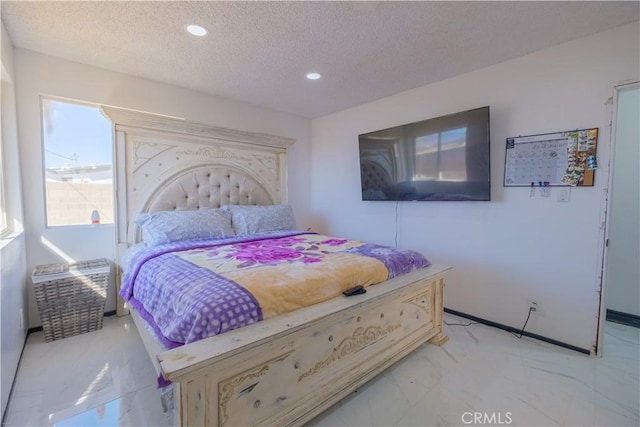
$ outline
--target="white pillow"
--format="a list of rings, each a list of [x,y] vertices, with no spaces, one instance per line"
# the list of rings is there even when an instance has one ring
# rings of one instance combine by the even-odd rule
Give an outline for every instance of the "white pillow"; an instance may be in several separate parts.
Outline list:
[[[155,246],[175,241],[202,238],[221,238],[230,237],[235,234],[231,225],[230,215],[219,209],[201,209],[195,210],[161,211],[139,214],[135,222],[142,230],[142,240],[149,246]]]
[[[220,209],[231,214],[231,220],[233,229],[237,235],[253,234],[263,232],[285,230],[294,230],[296,227],[295,217],[291,206],[287,205],[226,205]]]

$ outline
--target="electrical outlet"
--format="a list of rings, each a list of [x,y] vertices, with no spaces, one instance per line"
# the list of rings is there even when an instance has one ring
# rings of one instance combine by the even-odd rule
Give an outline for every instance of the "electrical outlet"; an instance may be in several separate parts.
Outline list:
[[[19,311],[19,321],[20,329],[23,330],[24,330],[24,313],[22,307]]]
[[[571,191],[570,187],[561,187],[558,189],[557,200],[559,202],[568,202],[570,201],[570,197]]]
[[[532,301],[531,300],[530,307],[530,311],[532,312],[536,312],[538,308],[537,303],[538,302]]]

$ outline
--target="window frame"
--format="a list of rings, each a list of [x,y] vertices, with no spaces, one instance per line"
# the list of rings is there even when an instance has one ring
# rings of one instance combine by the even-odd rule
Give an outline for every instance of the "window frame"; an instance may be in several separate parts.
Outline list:
[[[45,141],[45,126],[44,105],[45,101],[50,101],[85,106],[100,109],[102,104],[62,97],[49,95],[40,95],[39,110],[40,108],[40,130],[41,136],[40,140],[41,160],[40,168],[42,175],[43,216],[45,229],[71,228],[80,228],[111,227],[115,225],[116,206],[115,193],[115,155],[113,135],[113,129],[110,140],[111,147],[112,181],[111,185],[112,189],[112,196],[113,222],[105,223],[101,221],[99,224],[72,224],[50,225],[48,215],[47,178],[45,152],[46,154]]]
[[[2,136],[2,129],[0,124],[0,205],[0,238],[5,238],[13,233],[14,229],[12,221],[9,221],[9,210],[6,185],[6,174],[4,146],[4,140]]]

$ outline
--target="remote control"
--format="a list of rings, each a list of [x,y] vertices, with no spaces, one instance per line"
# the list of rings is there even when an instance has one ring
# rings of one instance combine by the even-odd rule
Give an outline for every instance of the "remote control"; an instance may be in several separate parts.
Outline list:
[[[362,294],[366,293],[366,289],[361,285],[359,285],[352,288],[346,290],[342,293],[346,296],[350,296],[355,295]]]

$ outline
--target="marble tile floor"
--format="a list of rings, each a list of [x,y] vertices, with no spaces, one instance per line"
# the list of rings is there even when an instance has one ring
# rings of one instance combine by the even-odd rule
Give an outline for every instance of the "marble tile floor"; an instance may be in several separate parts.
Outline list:
[[[605,358],[595,358],[528,338],[518,339],[508,332],[478,324],[466,327],[446,326],[445,331],[451,339],[442,347],[425,345],[312,421],[308,426],[440,426],[489,425],[546,426],[564,425],[587,426],[639,426],[640,330],[608,322],[605,329]],[[131,319],[110,317],[102,330],[46,344],[42,333],[31,334],[26,346],[5,420],[5,426],[162,426],[173,424],[171,417],[163,413],[155,383],[155,373]],[[450,323],[469,323],[465,320],[445,313],[445,320]]]

